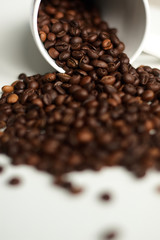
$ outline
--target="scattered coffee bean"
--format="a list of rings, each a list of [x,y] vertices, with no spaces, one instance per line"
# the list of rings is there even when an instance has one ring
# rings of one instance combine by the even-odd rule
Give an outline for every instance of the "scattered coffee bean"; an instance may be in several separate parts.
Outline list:
[[[15,186],[20,184],[21,182],[20,178],[14,177],[12,178],[8,181],[9,186],[10,185]]]
[[[100,199],[103,201],[110,201],[112,197],[111,197],[110,193],[104,193],[100,195]]]
[[[118,238],[117,237],[117,233],[113,231],[109,232],[108,233],[104,235],[103,239],[106,240],[110,240]]]
[[[0,175],[4,170],[4,169],[1,165],[0,168]]]

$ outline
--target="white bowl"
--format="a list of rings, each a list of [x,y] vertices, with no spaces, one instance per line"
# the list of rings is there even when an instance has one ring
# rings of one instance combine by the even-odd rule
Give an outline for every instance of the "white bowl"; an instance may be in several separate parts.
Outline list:
[[[108,22],[110,27],[114,27],[118,29],[118,35],[120,40],[124,42],[126,47],[125,51],[130,59],[130,62],[133,63],[143,50],[145,41],[146,39],[149,26],[150,18],[148,0],[98,0],[94,0],[98,6],[101,12],[101,15],[104,20]],[[37,23],[37,19],[39,7],[41,0],[34,0],[32,8],[31,27],[33,36],[36,44],[38,48],[42,55],[46,60],[53,68],[59,72],[64,73],[65,71],[60,67],[56,63],[49,55],[40,39],[38,32]]]

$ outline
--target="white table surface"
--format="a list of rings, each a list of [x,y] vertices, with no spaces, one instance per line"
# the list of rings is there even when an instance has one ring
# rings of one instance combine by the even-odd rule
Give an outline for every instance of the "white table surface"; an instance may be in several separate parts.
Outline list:
[[[78,184],[85,187],[85,191],[82,195],[76,196],[72,196],[60,189],[52,185],[52,178],[48,175],[37,171],[31,168],[22,166],[18,167],[13,167],[8,165],[9,159],[0,154],[0,163],[5,166],[5,171],[0,177],[0,240],[98,240],[103,232],[115,229],[119,232],[118,240],[160,240],[160,195],[155,190],[156,186],[160,185],[160,173],[153,171],[149,172],[144,179],[138,180],[124,169],[118,168],[106,169],[97,174],[89,171],[79,174],[71,174],[70,177]],[[6,1],[0,0],[1,4],[0,11],[0,87],[14,82],[20,72],[25,72],[30,75],[37,73],[44,73],[52,69],[43,59],[36,48],[32,38],[28,22],[30,11],[31,0],[22,0]],[[154,67],[160,67],[160,60],[150,56],[142,54],[134,64],[135,66],[142,65],[150,65]],[[156,4],[160,1],[153,0],[155,6],[152,10],[152,31],[158,31],[160,8],[158,9]],[[6,185],[6,181],[12,176],[18,176],[23,178],[23,184],[18,187],[10,187]],[[98,195],[104,191],[111,191],[114,200],[109,203],[104,203],[98,200]]]

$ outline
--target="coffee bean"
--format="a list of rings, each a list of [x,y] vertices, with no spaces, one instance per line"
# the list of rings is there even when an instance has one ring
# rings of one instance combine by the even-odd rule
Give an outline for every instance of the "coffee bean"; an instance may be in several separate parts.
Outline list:
[[[78,37],[72,37],[71,40],[71,44],[77,44],[82,43],[82,38]]]
[[[97,59],[99,56],[96,50],[88,49],[87,50],[87,54],[89,57],[89,58],[93,59]]]
[[[13,86],[9,86],[5,85],[7,86],[2,87],[2,91],[5,93],[9,93],[13,92],[14,89]]]
[[[51,5],[47,5],[45,8],[45,11],[49,14],[54,15],[56,12],[56,8],[52,7]]]
[[[151,90],[147,90],[145,91],[144,91],[142,95],[142,99],[145,101],[152,101],[154,99],[154,95],[155,96],[153,91]]]
[[[18,95],[14,94],[12,94],[8,96],[7,101],[8,103],[13,104],[17,102],[19,98]]]
[[[116,79],[114,76],[113,76],[107,75],[109,76],[105,76],[99,81],[105,85],[112,85],[115,83]]]
[[[68,51],[64,51],[60,53],[59,58],[60,61],[64,61],[68,59],[69,57],[70,59],[70,52]]]
[[[108,64],[105,62],[101,60],[93,60],[92,63],[94,67],[102,68],[106,68],[107,69],[108,68]]]
[[[80,63],[79,66],[81,69],[87,72],[89,72],[93,70],[93,66],[88,64],[82,63]]]
[[[40,31],[39,35],[40,33],[40,38],[42,42],[45,42],[47,37],[46,33],[42,31]]]
[[[72,54],[73,58],[78,59],[78,60],[82,58],[84,55],[85,54],[81,51],[73,51]]]
[[[137,92],[135,87],[131,84],[126,84],[124,87],[124,91],[129,94],[133,95],[137,94],[135,93]]]
[[[39,87],[39,83],[38,85],[37,81],[32,81],[28,83],[28,88],[37,89]]]
[[[54,33],[58,33],[63,30],[63,25],[59,22],[57,22],[53,24],[52,27],[52,32]]]
[[[47,39],[50,41],[54,42],[56,38],[56,35],[53,33],[49,32],[47,36]]]
[[[59,55],[59,52],[54,48],[50,48],[48,52],[51,58],[52,57],[53,59],[57,59]]]
[[[76,91],[74,91],[73,95],[75,99],[79,101],[83,101],[86,100],[87,96],[88,98],[88,92],[84,89],[80,89]]]
[[[0,168],[0,175],[3,171],[4,169],[1,165]]]
[[[113,46],[110,39],[105,39],[104,41],[103,39],[102,46],[104,50],[108,50],[112,48],[113,48]]]
[[[46,47],[44,48],[48,50],[50,48],[54,47],[54,46],[56,42],[57,41],[45,41],[44,47]]]
[[[67,43],[63,41],[60,41],[56,43],[55,46],[56,50],[60,52],[66,51],[70,48],[69,47],[68,43]]]
[[[110,201],[111,200],[111,196],[110,193],[104,193],[100,195],[100,199],[103,201]]]
[[[46,81],[51,82],[55,81],[56,77],[56,74],[54,73],[47,73],[49,74],[45,74],[43,77],[43,80]]]
[[[80,141],[82,143],[86,143],[92,141],[94,137],[92,133],[88,130],[87,129],[84,129],[80,130],[77,136],[79,142]]]
[[[134,76],[128,73],[124,73],[123,75],[123,79],[125,83],[129,84],[133,84],[135,79]]]
[[[20,184],[21,182],[21,180],[19,178],[15,177],[11,178],[8,182],[9,185],[15,186]]]
[[[114,239],[117,237],[117,233],[115,231],[112,231],[108,232],[108,233],[104,235],[103,239],[105,240],[109,240]]]
[[[71,78],[71,76],[67,74],[62,73],[58,73],[57,75],[59,79],[63,82],[68,82]]]

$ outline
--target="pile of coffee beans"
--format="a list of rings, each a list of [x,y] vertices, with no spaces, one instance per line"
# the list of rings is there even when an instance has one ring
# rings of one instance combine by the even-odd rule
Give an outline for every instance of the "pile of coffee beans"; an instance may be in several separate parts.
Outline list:
[[[19,74],[19,79],[10,86],[6,86],[2,88],[3,93],[0,99],[0,152],[9,155],[13,165],[25,164],[33,166],[40,170],[46,171],[60,179],[61,175],[73,171],[79,171],[90,169],[97,171],[106,166],[123,166],[139,177],[145,176],[146,170],[153,167],[160,170],[160,70],[151,68],[147,66],[141,66],[136,69],[129,63],[129,59],[124,52],[124,44],[118,39],[115,29],[110,29],[107,23],[103,22],[96,9],[90,9],[85,1],[79,0],[51,0],[42,2],[39,12],[38,27],[41,40],[51,57],[56,60],[57,64],[65,69],[66,73],[49,73],[41,75],[28,76],[24,74]],[[60,185],[74,193],[82,191],[73,187],[71,183],[57,180],[56,184]]]
[[[67,73],[72,74],[76,72],[89,75],[93,80],[97,80],[99,78],[117,70],[120,63],[117,57],[124,49],[124,44],[120,41],[116,35],[116,30],[108,28],[108,24],[101,19],[97,8],[92,7],[93,5],[92,1],[74,0],[76,1],[70,0],[57,1],[53,0],[54,1],[42,1],[39,11],[38,20],[38,29],[41,40],[44,44],[44,46],[51,58],[53,58],[59,66],[63,68]]]

